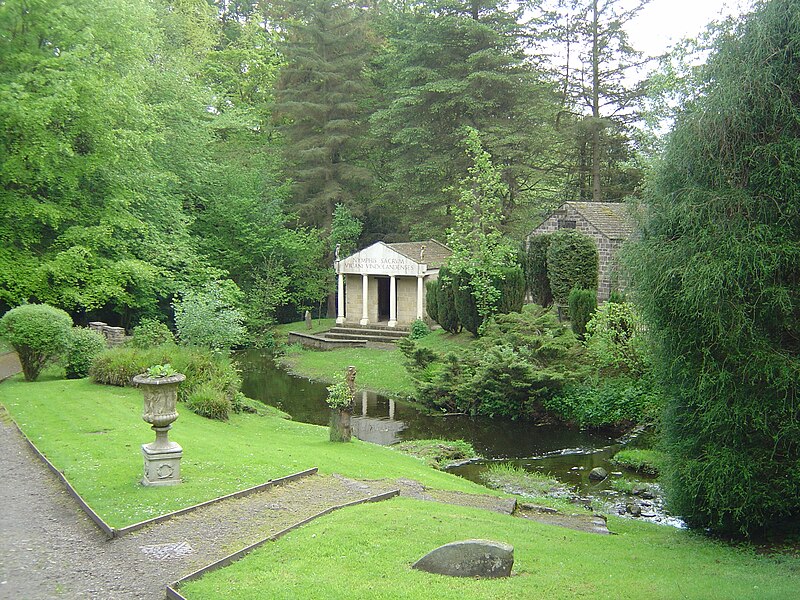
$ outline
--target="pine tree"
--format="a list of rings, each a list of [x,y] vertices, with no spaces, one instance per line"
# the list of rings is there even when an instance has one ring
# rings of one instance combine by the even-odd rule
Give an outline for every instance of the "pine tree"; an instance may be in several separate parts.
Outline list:
[[[566,110],[573,112],[573,119],[564,119],[565,126],[572,128],[574,142],[574,184],[581,199],[596,201],[620,200],[636,189],[642,174],[636,169],[623,166],[632,156],[630,125],[637,118],[640,103],[645,95],[644,84],[630,84],[632,70],[647,60],[630,45],[625,27],[633,20],[650,0],[641,0],[631,7],[618,0],[558,0],[551,15],[550,34],[553,40],[564,47],[564,70],[561,75],[563,100]]]
[[[334,208],[337,202],[354,208],[367,197],[371,183],[369,171],[363,167],[361,140],[366,125],[370,96],[365,70],[370,51],[369,33],[365,11],[358,3],[346,0],[286,0],[282,16],[286,30],[281,49],[286,63],[281,69],[276,92],[275,114],[282,121],[286,135],[285,155],[287,163],[287,175],[294,180],[293,203],[305,224],[329,228]]]
[[[421,2],[387,14],[382,21],[386,42],[373,72],[380,93],[379,108],[371,119],[376,158],[374,167],[383,185],[383,209],[392,212],[395,221],[417,238],[440,235],[452,222],[451,209],[458,197],[442,190],[455,188],[470,164],[460,147],[467,126],[479,130],[482,143],[500,169],[506,187],[502,201],[503,227],[515,219],[517,209],[559,187],[550,183],[549,167],[557,106],[555,93],[525,52],[520,40],[522,33],[518,12],[509,10],[506,2]]]

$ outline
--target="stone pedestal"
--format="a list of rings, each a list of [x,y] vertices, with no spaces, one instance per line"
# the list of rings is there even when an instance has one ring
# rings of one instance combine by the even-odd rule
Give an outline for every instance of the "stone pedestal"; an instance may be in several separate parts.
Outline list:
[[[180,483],[180,463],[182,456],[182,447],[175,442],[169,441],[167,437],[171,425],[164,427],[151,427],[156,433],[156,440],[148,444],[143,444],[141,448],[144,461],[144,474],[141,483],[147,486],[161,486],[176,485]]]
[[[150,378],[145,375],[136,375],[132,381],[142,389],[144,398],[143,420],[151,424],[156,436],[155,441],[141,446],[144,463],[144,473],[141,483],[147,486],[161,486],[176,485],[180,483],[180,463],[182,456],[182,448],[179,444],[168,439],[168,433],[178,416],[176,409],[177,393],[178,385],[186,378],[182,373],[165,377]]]

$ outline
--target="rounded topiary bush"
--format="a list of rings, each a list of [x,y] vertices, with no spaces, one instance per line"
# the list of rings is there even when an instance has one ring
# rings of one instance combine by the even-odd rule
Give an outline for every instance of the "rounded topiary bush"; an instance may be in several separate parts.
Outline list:
[[[547,269],[550,286],[554,300],[561,306],[567,306],[570,292],[575,288],[586,289],[597,289],[598,285],[599,255],[595,242],[589,237],[577,231],[563,230],[550,234],[550,242],[547,252]]]
[[[106,349],[106,341],[103,335],[95,331],[84,328],[72,328],[68,346],[65,355],[65,371],[68,379],[75,379],[87,377],[93,360]]]
[[[44,366],[56,360],[67,349],[72,328],[72,319],[65,311],[45,304],[31,304],[20,306],[10,310],[0,319],[0,335],[17,351],[22,367],[24,376],[27,381],[34,381]]]

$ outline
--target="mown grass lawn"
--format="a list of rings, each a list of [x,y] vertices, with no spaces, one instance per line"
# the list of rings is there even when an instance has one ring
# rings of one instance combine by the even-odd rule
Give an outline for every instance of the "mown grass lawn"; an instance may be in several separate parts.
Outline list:
[[[184,586],[180,591],[192,600],[317,599],[488,599],[666,599],[793,599],[800,589],[800,558],[766,557],[711,541],[696,535],[668,527],[611,518],[608,527],[619,535],[605,536],[574,531],[480,510],[398,498],[386,502],[355,507],[326,516],[263,547],[234,564]],[[411,570],[410,565],[433,548],[454,540],[482,538],[508,542],[515,547],[514,575],[510,578],[493,580],[451,578]]]
[[[184,451],[181,469],[183,482],[180,486],[161,488],[140,486],[142,467],[141,444],[154,440],[154,433],[141,418],[142,394],[137,389],[103,386],[84,380],[46,379],[29,384],[18,376],[0,385],[0,402],[39,449],[62,471],[78,492],[110,526],[120,527],[316,466],[322,474],[337,473],[360,479],[411,478],[436,488],[486,494],[486,489],[460,478],[426,467],[422,461],[387,448],[356,440],[347,444],[329,442],[327,428],[285,420],[277,416],[233,415],[229,422],[212,421],[198,416],[178,404],[179,417],[170,433],[170,439],[180,443]]]
[[[285,355],[279,358],[279,363],[295,374],[307,378],[328,383],[334,380],[335,375],[343,373],[348,365],[355,365],[358,373],[357,384],[360,389],[368,389],[391,397],[410,397],[414,395],[414,387],[410,376],[405,367],[405,357],[396,349],[350,348],[327,351],[319,351],[294,347],[290,347]],[[418,340],[418,345],[443,354],[469,344],[474,338],[470,333],[451,334],[439,329]],[[303,322],[280,326],[288,331],[303,331]]]

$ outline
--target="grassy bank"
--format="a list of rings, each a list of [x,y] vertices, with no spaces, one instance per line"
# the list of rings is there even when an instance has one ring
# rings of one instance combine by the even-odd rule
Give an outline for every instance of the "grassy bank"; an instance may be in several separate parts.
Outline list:
[[[800,561],[796,558],[772,558],[714,543],[684,531],[612,518],[608,526],[619,535],[609,536],[578,532],[479,510],[399,498],[373,505],[364,505],[324,517],[259,550],[232,565],[185,586],[181,591],[192,600],[236,600],[313,598],[436,599],[493,599],[502,598],[551,599],[597,598],[608,599],[645,598],[671,600],[675,598],[708,599],[793,599],[800,588]],[[466,538],[485,538],[511,543],[515,550],[514,577],[497,580],[443,577],[412,570],[409,565],[440,544]]]
[[[279,363],[294,374],[311,379],[324,382],[331,382],[336,374],[341,374],[348,365],[355,365],[358,371],[357,382],[359,388],[371,390],[391,397],[411,397],[414,392],[414,386],[404,365],[405,357],[396,349],[383,350],[368,348],[342,349],[325,352],[305,349],[298,347],[290,347],[284,356],[279,358]],[[417,345],[442,353],[468,345],[474,338],[469,332],[454,335],[441,330],[437,330],[417,341]],[[290,331],[305,331],[303,322],[280,326],[276,331],[285,336]]]
[[[154,434],[141,419],[142,395],[139,390],[96,385],[87,380],[44,379],[33,383],[24,382],[18,377],[0,384],[0,401],[29,438],[61,470],[85,500],[112,526],[120,527],[315,466],[324,474],[337,473],[360,479],[405,478],[416,479],[431,487],[485,493],[484,488],[457,477],[428,468],[421,461],[390,449],[355,440],[348,444],[329,443],[327,428],[284,420],[277,416],[233,415],[228,423],[212,421],[196,415],[179,405],[180,416],[169,435],[185,449],[182,464],[183,483],[179,487],[162,488],[140,486],[142,466],[140,446],[153,440]]]

